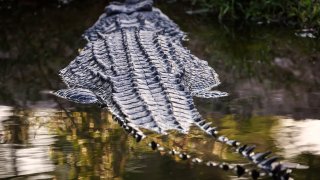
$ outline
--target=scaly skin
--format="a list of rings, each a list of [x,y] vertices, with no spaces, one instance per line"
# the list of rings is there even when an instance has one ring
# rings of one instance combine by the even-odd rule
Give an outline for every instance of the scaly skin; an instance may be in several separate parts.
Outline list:
[[[97,99],[97,103],[107,106],[111,112],[118,114],[122,114],[121,118],[123,122],[129,123],[132,128],[136,129],[139,127],[151,130],[160,133],[166,133],[167,130],[176,130],[187,133],[191,125],[195,124],[202,128],[207,132],[213,131],[203,120],[196,109],[193,102],[192,93],[210,88],[219,83],[217,75],[211,67],[207,66],[206,62],[198,59],[194,56],[189,54],[187,50],[176,43],[166,36],[160,35],[151,31],[145,31],[129,27],[131,28],[123,28],[119,31],[115,31],[88,43],[79,56],[60,72],[60,75],[69,87],[66,95],[66,90],[61,90],[56,93],[62,98],[68,94],[82,94],[78,92],[85,92],[91,94],[93,99]],[[221,96],[226,95],[226,93],[218,92],[215,96]],[[199,76],[198,72],[202,72]]]

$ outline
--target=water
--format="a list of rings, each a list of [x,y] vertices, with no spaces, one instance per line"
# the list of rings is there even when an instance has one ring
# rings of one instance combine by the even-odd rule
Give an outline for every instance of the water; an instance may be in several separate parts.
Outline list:
[[[0,161],[0,178],[25,179],[177,179],[235,179],[234,174],[215,168],[192,164],[151,150],[144,141],[137,143],[112,121],[110,113],[91,106],[80,106],[46,95],[46,91],[63,88],[63,84],[57,75],[57,71],[68,64],[77,54],[78,49],[82,48],[85,42],[81,38],[81,33],[94,23],[103,10],[105,2],[98,1],[74,1],[67,5],[26,1],[11,5],[11,10],[1,10],[0,19]],[[189,6],[173,7],[169,4],[158,4],[160,8],[180,25],[184,31],[188,32],[190,41],[185,44],[193,53],[209,62],[219,73],[222,83],[219,89],[230,93],[230,97],[213,100],[196,99],[198,109],[205,118],[220,128],[221,133],[244,142],[257,145],[257,151],[271,150],[285,161],[304,164],[311,168],[304,170],[295,170],[292,176],[296,179],[318,180],[320,176],[320,110],[319,70],[320,66],[320,46],[317,39],[296,37],[294,29],[277,27],[230,25],[222,25],[214,22],[211,17],[186,15]],[[167,137],[150,133],[150,137],[166,146],[180,149],[208,160],[225,161],[233,163],[244,163],[248,162],[194,128],[189,135],[183,135],[173,132]]]

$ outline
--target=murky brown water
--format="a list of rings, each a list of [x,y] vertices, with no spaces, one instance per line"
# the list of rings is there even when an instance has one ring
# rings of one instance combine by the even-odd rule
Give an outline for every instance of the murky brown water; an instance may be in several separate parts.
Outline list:
[[[76,56],[78,49],[83,47],[84,42],[81,38],[81,33],[93,23],[101,13],[106,1],[76,1],[61,7],[53,3],[40,3],[36,1],[21,1],[13,6],[13,10],[0,10],[0,171],[0,178],[25,179],[176,179],[234,179],[234,173],[202,165],[196,165],[152,151],[147,145],[148,141],[137,143],[112,121],[110,114],[95,107],[77,105],[46,95],[45,91],[63,88],[63,84],[57,75],[57,71],[66,65]],[[188,6],[177,8],[171,4],[158,4],[160,8],[180,25],[184,31],[189,32],[190,40],[186,44],[194,54],[208,61],[220,75],[222,83],[220,89],[230,93],[230,97],[213,100],[196,99],[198,109],[204,117],[218,126],[222,133],[246,143],[257,144],[257,151],[271,150],[285,161],[305,164],[311,168],[304,170],[294,170],[293,177],[299,179],[318,180],[320,176],[320,85],[320,46],[317,39],[308,39],[296,37],[292,29],[278,27],[246,26],[226,26],[213,22],[212,18],[201,16],[189,16],[184,13]],[[225,161],[233,163],[246,163],[247,161],[195,129],[187,136],[173,133],[165,137],[152,134],[150,139],[154,139],[166,146],[180,149],[208,160]]]

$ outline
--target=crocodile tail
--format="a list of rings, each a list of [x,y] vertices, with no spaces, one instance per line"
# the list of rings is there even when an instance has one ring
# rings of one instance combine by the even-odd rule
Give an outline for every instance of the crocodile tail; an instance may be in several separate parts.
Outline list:
[[[291,176],[291,168],[306,168],[308,167],[298,164],[292,163],[289,165],[282,163],[277,162],[277,157],[268,156],[272,153],[269,151],[255,154],[251,153],[255,146],[248,146],[246,145],[236,149],[235,153],[236,152],[242,155],[251,160],[254,159],[254,164],[256,164],[258,168],[253,168],[251,164],[243,164],[226,162],[218,160],[212,160],[203,158],[192,153],[193,155],[184,150],[180,151],[170,145],[163,144],[156,141],[147,137],[146,136],[147,145],[154,151],[158,151],[162,155],[176,157],[184,161],[188,161],[194,165],[205,165],[214,168],[218,168],[226,172],[233,173],[239,178],[250,178],[254,180],[270,176],[275,180],[294,180]],[[251,152],[250,155],[245,154]]]

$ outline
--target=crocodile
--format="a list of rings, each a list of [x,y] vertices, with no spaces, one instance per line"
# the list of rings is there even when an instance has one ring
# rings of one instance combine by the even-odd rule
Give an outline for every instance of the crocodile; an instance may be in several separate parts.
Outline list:
[[[255,146],[241,145],[238,141],[231,140],[224,136],[218,136],[217,127],[211,127],[210,123],[205,121],[197,110],[192,97],[209,98],[227,97],[228,93],[212,89],[220,84],[218,75],[213,68],[209,66],[207,62],[198,58],[182,45],[185,35],[178,26],[158,9],[153,7],[151,0],[126,0],[125,3],[114,3],[106,7],[105,11],[94,25],[85,32],[83,36],[88,42],[76,58],[66,67],[60,71],[60,76],[68,88],[56,91],[54,95],[77,103],[88,104],[96,104],[107,109],[113,114],[113,118],[129,133],[135,137],[137,142],[146,137],[142,129],[149,130],[161,134],[167,134],[169,130],[175,130],[185,134],[189,132],[190,127],[195,125],[211,136],[216,137],[218,141],[232,146],[240,154],[256,164],[263,170],[273,175],[274,179],[289,179],[288,168],[281,164],[274,165],[278,157],[267,157],[270,153],[254,153]],[[256,172],[252,176],[255,180],[258,176]],[[183,157],[187,155],[179,154]]]
[[[119,121],[138,132],[137,138],[143,135],[139,128],[143,128],[164,134],[169,130],[176,130],[187,133],[191,125],[196,124],[208,133],[216,131],[208,125],[197,111],[193,102],[193,96],[210,98],[226,96],[227,93],[219,91],[209,91],[220,83],[217,73],[204,61],[197,58],[181,45],[181,41],[177,36],[181,37],[180,29],[175,30],[180,33],[168,34],[166,30],[177,26],[158,10],[146,12],[145,4],[149,5],[151,1],[143,1],[139,4],[134,3],[132,6],[129,0],[126,5],[111,5],[106,8],[106,12],[93,27],[88,30],[85,34],[89,41],[77,57],[65,68],[60,71],[60,75],[69,88],[57,91],[56,95],[75,102],[89,104],[96,103],[107,107]],[[154,15],[164,22],[157,25],[158,21],[149,21],[153,25],[146,27],[144,23],[136,23]],[[150,27],[160,27],[161,31],[148,28]],[[115,11],[119,13],[114,15]],[[97,28],[101,26],[105,28]]]

